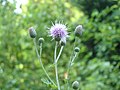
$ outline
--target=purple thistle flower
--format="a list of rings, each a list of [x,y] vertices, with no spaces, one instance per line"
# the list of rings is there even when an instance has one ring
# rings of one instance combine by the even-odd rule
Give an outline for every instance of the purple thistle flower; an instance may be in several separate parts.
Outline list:
[[[54,37],[52,38],[55,39],[57,41],[61,41],[65,43],[66,43],[66,39],[68,36],[67,28],[66,25],[59,23],[55,23],[55,25],[54,23],[52,27],[51,25],[50,32],[50,36]]]

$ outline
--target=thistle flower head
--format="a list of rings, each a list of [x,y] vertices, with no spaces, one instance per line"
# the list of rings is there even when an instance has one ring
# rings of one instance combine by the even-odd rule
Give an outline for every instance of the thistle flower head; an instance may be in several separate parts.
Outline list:
[[[66,38],[68,37],[68,34],[66,25],[59,23],[55,23],[55,25],[54,23],[52,27],[51,25],[50,32],[50,36],[53,36],[51,37],[57,41],[61,41],[66,42]]]

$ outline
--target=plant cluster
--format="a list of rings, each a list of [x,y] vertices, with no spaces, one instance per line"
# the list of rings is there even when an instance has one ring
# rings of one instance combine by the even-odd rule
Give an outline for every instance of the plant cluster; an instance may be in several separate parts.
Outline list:
[[[55,41],[56,45],[55,43],[54,56],[54,62],[53,62],[55,69],[56,83],[52,80],[45,68],[43,64],[41,59],[42,51],[42,47],[44,40],[45,39],[40,37],[38,41],[39,49],[40,49],[39,51],[37,47],[36,38],[37,34],[34,27],[30,27],[29,30],[29,34],[32,39],[33,37],[33,40],[37,56],[41,66],[43,70],[43,71],[47,77],[48,78],[47,83],[45,82],[47,81],[43,80],[42,81],[50,86],[52,86],[49,88],[58,88],[56,89],[61,90],[61,86],[59,82],[58,73],[58,62],[62,53],[64,47],[65,47],[67,39],[67,38],[71,37],[68,35],[68,31],[67,31],[68,29],[66,25],[62,24],[59,22],[55,22],[55,24],[52,23],[52,25],[49,29],[48,27],[49,31],[49,36],[53,37],[52,38],[52,41]],[[78,54],[80,50],[80,48],[76,46],[77,39],[79,39],[79,38],[82,34],[83,30],[82,25],[78,25],[75,29],[74,33],[75,39],[75,41],[73,47],[73,52],[71,54],[70,59],[68,63],[68,66],[66,76],[66,86],[68,90],[69,90],[70,86],[69,85],[69,73],[70,69],[74,63],[74,61]],[[77,90],[79,87],[79,83],[78,81],[74,81],[72,85],[73,89]],[[60,48],[59,53],[57,53],[59,46]]]

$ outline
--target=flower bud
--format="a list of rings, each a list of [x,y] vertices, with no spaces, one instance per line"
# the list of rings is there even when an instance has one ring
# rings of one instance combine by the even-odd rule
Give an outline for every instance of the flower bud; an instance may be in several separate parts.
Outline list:
[[[80,37],[81,34],[82,36],[83,29],[82,25],[78,25],[75,30],[74,32],[75,36]]]
[[[39,40],[39,45],[44,42],[44,38],[39,38],[39,39],[38,42]]]
[[[29,33],[31,38],[35,38],[37,34],[36,33],[35,29],[32,27],[29,28]]]
[[[72,88],[74,89],[78,89],[79,87],[79,82],[78,81],[74,81],[72,84]]]
[[[74,51],[77,52],[81,51],[80,50],[80,48],[79,47],[75,47]]]
[[[61,46],[65,46],[66,44],[66,40],[61,40],[60,43]]]

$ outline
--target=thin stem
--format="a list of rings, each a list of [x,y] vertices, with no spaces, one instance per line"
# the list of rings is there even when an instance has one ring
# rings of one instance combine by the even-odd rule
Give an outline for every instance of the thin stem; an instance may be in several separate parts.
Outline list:
[[[77,53],[75,53],[75,54],[70,61],[67,71],[68,76],[67,83],[68,90],[69,90],[69,72],[72,65],[77,55]]]
[[[56,63],[57,63],[63,50],[64,46],[62,46],[59,53],[55,62]]]
[[[60,86],[58,76],[57,63],[55,63],[57,59],[56,58],[57,48],[58,42],[56,42],[54,54],[54,58],[55,68],[56,79],[58,90],[60,90]]]
[[[69,90],[69,72],[71,65],[71,61],[73,61],[73,57],[75,60],[74,55],[74,50],[76,43],[76,37],[75,39],[73,47],[73,50],[71,55],[70,58],[67,71],[68,76],[67,83],[68,90]],[[75,55],[75,57],[76,57],[76,56]]]
[[[56,42],[54,53],[54,63],[56,60],[57,52],[57,48],[58,42]]]
[[[55,66],[55,70],[56,76],[56,80],[58,88],[58,90],[60,90],[60,86],[58,76],[57,64],[56,62]]]
[[[42,49],[42,42],[40,45],[40,55],[39,55],[36,43],[36,39],[34,38],[33,40],[35,47],[36,52],[38,57],[38,59],[43,70],[46,75],[51,82],[56,86],[56,85],[49,76],[46,71],[44,67],[41,59]]]
[[[74,55],[74,51],[76,42],[76,37],[74,42],[72,54],[71,54],[68,66],[68,68],[69,70],[69,66]],[[70,73],[68,72],[67,72],[68,74]],[[67,70],[67,71],[68,71],[68,70]]]
[[[78,53],[76,51],[75,54],[71,61],[69,69],[71,67],[72,65],[72,64],[74,61]]]

